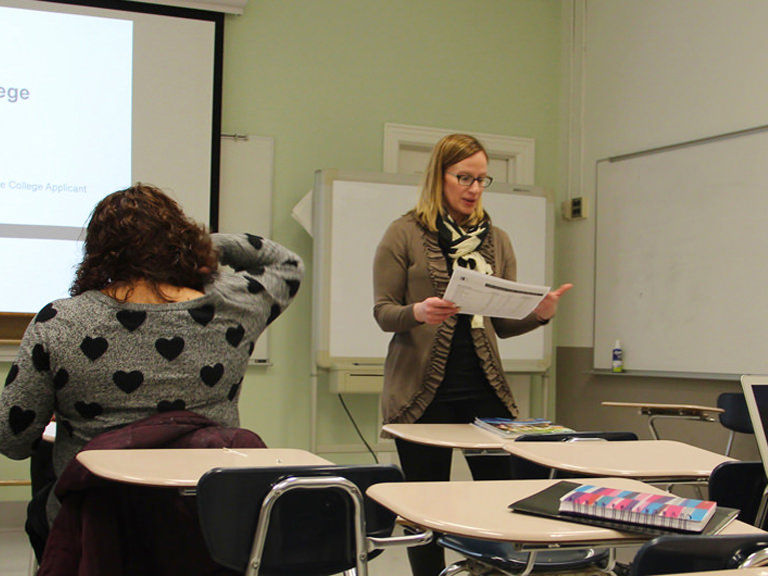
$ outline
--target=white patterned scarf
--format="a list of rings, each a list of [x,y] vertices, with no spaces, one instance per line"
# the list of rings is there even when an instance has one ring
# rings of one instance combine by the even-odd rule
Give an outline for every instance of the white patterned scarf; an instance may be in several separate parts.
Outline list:
[[[465,229],[460,226],[448,215],[444,217],[438,214],[437,223],[439,244],[454,264],[464,268],[471,269],[486,274],[491,275],[493,271],[491,267],[478,251],[489,231],[489,223],[486,219],[476,226]],[[482,316],[474,315],[471,324],[473,328],[482,328],[483,324]]]

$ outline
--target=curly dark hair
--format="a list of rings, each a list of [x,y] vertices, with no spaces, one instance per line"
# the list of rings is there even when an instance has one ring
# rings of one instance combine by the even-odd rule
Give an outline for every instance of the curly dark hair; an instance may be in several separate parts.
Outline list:
[[[139,183],[129,188],[112,193],[100,201],[93,210],[87,227],[83,260],[79,265],[69,293],[74,296],[89,290],[99,290],[113,284],[127,284],[140,279],[147,281],[161,298],[166,299],[159,288],[160,283],[201,290],[218,268],[218,258],[207,230],[187,217],[175,201],[156,187]]]

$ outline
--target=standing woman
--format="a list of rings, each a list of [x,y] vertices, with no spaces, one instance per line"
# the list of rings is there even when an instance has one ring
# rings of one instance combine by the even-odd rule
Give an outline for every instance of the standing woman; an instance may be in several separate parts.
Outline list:
[[[465,315],[452,303],[442,298],[454,266],[461,266],[510,280],[516,280],[516,258],[509,238],[504,231],[492,225],[490,217],[482,208],[482,192],[493,182],[487,172],[488,155],[481,143],[473,136],[453,133],[441,139],[433,150],[416,207],[390,225],[378,246],[374,261],[374,316],[382,330],[393,333],[385,363],[382,409],[384,423],[469,423],[476,417],[518,417],[518,409],[504,373],[496,339],[524,334],[546,323],[555,315],[559,297],[572,286],[568,283],[549,293],[528,317],[518,320]],[[426,446],[395,439],[401,466],[408,481],[438,481],[450,478],[451,449]],[[413,576],[436,576],[444,566],[443,549],[432,544],[408,549]],[[478,480],[495,477],[485,458],[468,458],[473,477]]]

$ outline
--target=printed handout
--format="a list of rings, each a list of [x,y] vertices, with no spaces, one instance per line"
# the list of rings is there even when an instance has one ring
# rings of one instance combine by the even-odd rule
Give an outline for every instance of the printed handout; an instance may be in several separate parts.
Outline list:
[[[480,273],[470,269],[455,267],[449,283],[443,298],[453,302],[461,309],[461,313],[503,318],[520,319],[530,314],[549,291],[549,287],[523,284]]]

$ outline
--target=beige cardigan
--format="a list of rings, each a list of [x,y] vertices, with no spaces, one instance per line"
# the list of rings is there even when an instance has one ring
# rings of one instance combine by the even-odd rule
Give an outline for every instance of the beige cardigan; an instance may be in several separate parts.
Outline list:
[[[447,263],[438,243],[437,233],[423,229],[411,212],[391,223],[376,250],[373,269],[374,299],[374,316],[382,330],[394,333],[389,345],[385,363],[382,411],[384,423],[407,423],[416,421],[430,404],[443,377],[451,341],[457,320],[455,316],[438,325],[418,323],[414,318],[413,305],[431,296],[442,296],[449,280]],[[513,415],[518,416],[518,410],[504,374],[495,335],[503,338],[523,334],[542,325],[532,314],[521,320],[515,320],[484,317],[484,329],[473,329],[472,334],[478,356],[490,384]],[[516,259],[508,234],[493,225],[480,250],[486,261],[490,263],[496,276],[516,281]]]

